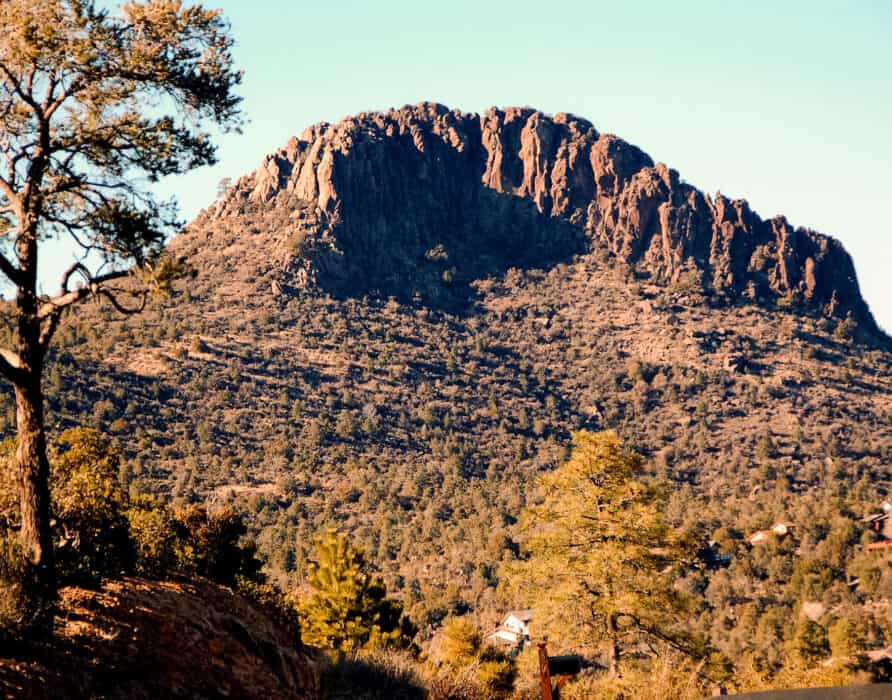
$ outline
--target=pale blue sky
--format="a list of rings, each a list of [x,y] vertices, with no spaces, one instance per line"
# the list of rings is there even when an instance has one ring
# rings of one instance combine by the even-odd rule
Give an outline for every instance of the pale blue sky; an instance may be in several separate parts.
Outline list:
[[[433,99],[471,112],[492,106],[531,105],[546,112],[569,111],[590,119],[601,132],[614,132],[680,171],[682,178],[706,191],[747,198],[762,217],[783,213],[794,223],[836,235],[854,257],[863,293],[881,325],[892,332],[892,196],[892,3],[885,0],[701,2],[476,2],[468,0],[441,2],[390,2],[254,0],[210,0],[205,4],[224,8],[239,44],[236,58],[245,71],[245,109],[250,122],[242,135],[221,138],[220,165],[176,179],[164,188],[179,195],[184,214],[190,217],[213,200],[216,183],[224,176],[238,176],[256,167],[262,156],[318,120],[334,121],[356,112]]]

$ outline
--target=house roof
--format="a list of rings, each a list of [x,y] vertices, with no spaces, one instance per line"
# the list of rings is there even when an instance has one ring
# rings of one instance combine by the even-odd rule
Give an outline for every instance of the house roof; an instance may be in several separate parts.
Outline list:
[[[873,662],[877,662],[889,659],[892,659],[892,646],[879,649],[869,650],[866,652],[866,656]]]
[[[771,530],[760,530],[751,534],[747,537],[747,541],[751,543],[761,541],[767,538],[773,534]]]
[[[528,609],[521,610],[511,610],[506,612],[503,618],[503,622],[509,617],[515,617],[525,623],[530,622],[533,618],[533,611]]]
[[[882,540],[880,541],[871,543],[867,545],[867,550],[877,550],[892,547],[892,540]]]
[[[503,632],[512,636],[517,636],[517,631],[507,627],[500,625],[494,629],[488,632],[484,636],[484,638],[489,638],[498,635],[498,633]]]

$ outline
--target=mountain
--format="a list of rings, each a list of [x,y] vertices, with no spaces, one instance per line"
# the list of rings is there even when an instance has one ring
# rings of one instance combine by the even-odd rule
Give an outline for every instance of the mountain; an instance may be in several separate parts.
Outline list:
[[[781,215],[765,222],[744,201],[708,196],[681,180],[678,173],[615,136],[600,134],[590,122],[565,113],[549,117],[531,108],[490,109],[484,116],[452,111],[442,105],[426,103],[385,113],[364,113],[335,125],[317,124],[267,158],[254,173],[239,180],[211,210],[210,218],[226,219],[256,208],[287,211],[288,225],[280,228],[292,250],[281,258],[281,288],[315,284],[340,295],[373,292],[407,299],[418,293],[429,303],[466,295],[465,283],[515,267],[546,266],[599,246],[635,269],[640,276],[661,283],[696,282],[713,299],[790,303],[841,319],[850,315],[867,330],[876,332],[876,324],[859,292],[852,261],[837,240],[789,224]]]
[[[636,148],[574,117],[511,108],[471,116],[428,104],[314,126],[234,184],[169,245],[191,261],[197,276],[138,316],[123,318],[104,306],[90,307],[63,326],[47,368],[48,418],[54,430],[85,422],[118,437],[128,458],[121,477],[135,487],[180,499],[234,501],[247,509],[270,572],[286,584],[300,585],[313,535],[331,526],[348,531],[368,552],[418,623],[432,626],[450,612],[494,613],[507,602],[497,588],[501,566],[517,556],[515,518],[536,495],[535,476],[564,460],[573,429],[612,429],[647,457],[650,474],[670,480],[667,515],[675,526],[699,524],[707,534],[744,552],[744,536],[785,517],[807,533],[808,551],[822,551],[833,518],[848,518],[854,531],[892,488],[892,355],[858,290],[851,260],[837,241],[777,219],[763,221],[742,201],[704,195]],[[746,606],[795,608],[787,588],[794,561],[770,565],[760,558],[750,565],[765,573],[759,587],[692,582],[710,601],[699,620],[730,654],[751,639],[728,619]],[[846,590],[846,562],[828,580]],[[9,433],[15,417],[10,403],[0,424]]]

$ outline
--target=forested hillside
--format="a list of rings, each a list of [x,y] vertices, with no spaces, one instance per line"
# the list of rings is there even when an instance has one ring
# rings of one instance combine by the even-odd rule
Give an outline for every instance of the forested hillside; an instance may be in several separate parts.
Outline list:
[[[865,622],[865,645],[892,644],[892,574],[884,557],[863,548],[873,537],[863,521],[892,491],[892,352],[860,297],[849,258],[835,241],[740,214],[749,227],[723,229],[722,206],[744,212],[745,204],[709,200],[666,170],[664,195],[641,182],[661,169],[635,148],[589,131],[583,155],[564,156],[554,137],[551,155],[523,140],[524,147],[497,167],[520,182],[532,171],[530,188],[485,185],[508,200],[474,200],[475,211],[489,212],[462,233],[450,228],[465,210],[438,219],[428,212],[469,195],[442,190],[454,172],[429,173],[430,201],[418,199],[425,184],[381,184],[382,173],[352,153],[314,156],[314,174],[328,167],[336,186],[322,207],[318,183],[312,202],[279,171],[270,185],[269,166],[230,187],[223,200],[199,217],[170,247],[190,260],[197,274],[143,314],[125,319],[98,305],[64,325],[48,367],[49,419],[56,431],[75,424],[93,426],[122,441],[124,482],[183,501],[211,499],[244,505],[268,568],[284,585],[302,585],[313,536],[331,526],[349,533],[366,550],[424,634],[450,614],[474,613],[483,625],[514,604],[499,587],[501,570],[519,555],[515,520],[536,495],[535,478],[567,458],[571,431],[610,429],[645,456],[648,475],[671,483],[665,512],[672,525],[698,531],[733,557],[730,567],[700,571],[682,583],[702,601],[691,621],[731,657],[748,650],[767,663],[796,634],[794,621],[803,603],[820,603],[824,612]],[[606,163],[590,194],[601,213],[556,185],[555,163],[583,161],[602,149]],[[749,548],[745,537],[782,519],[795,524],[795,537]],[[381,219],[348,207],[362,182],[383,201]],[[650,197],[646,222],[619,181]],[[713,244],[695,221],[706,206],[715,222]],[[439,152],[422,124],[413,147],[423,153]],[[388,243],[388,227],[405,213],[411,224]],[[403,154],[406,139],[383,137],[386,149]],[[9,401],[2,422],[12,432],[14,405]],[[505,247],[513,227],[524,233],[522,242]],[[744,258],[735,241],[756,241]],[[725,254],[714,255],[718,239],[728,242]],[[495,210],[508,218],[494,229]],[[561,191],[569,204],[556,213]],[[509,120],[492,133],[510,133]]]

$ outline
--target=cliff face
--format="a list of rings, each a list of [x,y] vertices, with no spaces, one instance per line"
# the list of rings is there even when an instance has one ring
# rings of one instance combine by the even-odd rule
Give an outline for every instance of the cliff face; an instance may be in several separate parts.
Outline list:
[[[800,303],[832,317],[851,315],[871,330],[876,326],[861,296],[850,257],[836,239],[791,225],[782,217],[762,221],[744,201],[708,196],[680,179],[678,173],[613,135],[602,135],[587,121],[565,113],[550,117],[529,108],[492,109],[482,115],[461,113],[436,104],[420,104],[385,113],[364,113],[335,125],[317,124],[264,160],[258,171],[238,181],[209,213],[212,220],[236,215],[248,208],[286,209],[290,238],[282,264],[284,285],[320,284],[336,292],[420,293],[433,300],[455,294],[465,282],[515,266],[542,266],[600,246],[636,267],[637,273],[663,283],[694,282],[711,296]]]

